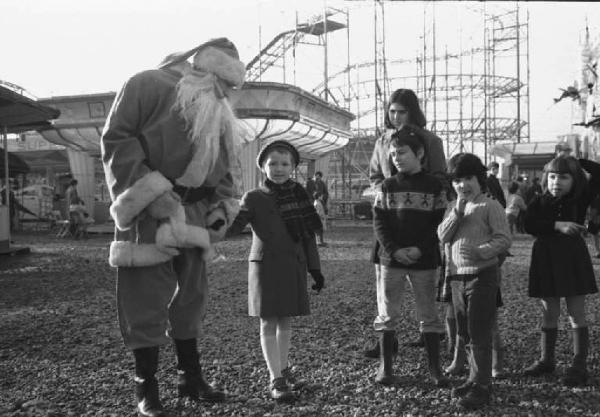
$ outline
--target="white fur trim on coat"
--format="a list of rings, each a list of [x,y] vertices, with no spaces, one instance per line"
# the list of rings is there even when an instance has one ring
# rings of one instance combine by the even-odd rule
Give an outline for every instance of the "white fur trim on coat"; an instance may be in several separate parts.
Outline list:
[[[162,194],[167,191],[171,190],[173,186],[170,181],[157,171],[153,171],[138,179],[135,183],[120,194],[117,197],[110,207],[110,213],[118,229],[123,230],[130,228],[135,217],[153,201]]]
[[[157,265],[168,261],[178,254],[178,250],[171,248],[161,248],[154,244],[138,244],[126,241],[113,241],[110,246],[109,257],[109,264],[113,267],[137,267]]]
[[[210,248],[210,238],[207,230],[201,227],[174,221],[170,221],[162,224],[158,227],[156,235],[156,243],[160,246],[179,248],[186,248],[197,247],[205,249]]]
[[[243,84],[246,71],[245,66],[242,62],[232,57],[218,48],[212,47],[207,47],[200,50],[195,56],[193,62],[196,69],[206,71],[214,74],[221,79],[239,88]]]

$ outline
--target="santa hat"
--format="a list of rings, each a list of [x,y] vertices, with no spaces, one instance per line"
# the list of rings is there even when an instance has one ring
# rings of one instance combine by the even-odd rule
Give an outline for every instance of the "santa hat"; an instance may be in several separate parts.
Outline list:
[[[243,83],[245,72],[245,66],[239,59],[239,54],[234,44],[225,37],[210,40],[194,48],[184,52],[179,52],[173,53],[164,58],[159,65],[160,69],[168,67],[185,62],[191,57],[194,56],[193,68],[213,73],[231,85],[239,87]]]

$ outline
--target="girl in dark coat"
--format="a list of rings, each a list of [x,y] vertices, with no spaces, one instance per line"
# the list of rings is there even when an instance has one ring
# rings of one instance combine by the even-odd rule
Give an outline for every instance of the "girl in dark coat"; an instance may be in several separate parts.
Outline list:
[[[542,299],[543,321],[541,332],[541,358],[525,370],[525,375],[536,376],[554,372],[555,366],[554,350],[557,337],[557,325],[560,312],[560,299],[565,298],[573,335],[574,354],[571,366],[567,369],[563,382],[569,386],[584,385],[587,379],[586,361],[589,343],[589,334],[585,314],[585,295],[598,292],[593,269],[586,242],[582,236],[585,232],[584,221],[587,209],[590,203],[591,195],[587,179],[578,161],[572,157],[559,156],[551,161],[545,166],[542,184],[545,192],[540,196],[534,197],[527,209],[525,219],[525,230],[537,238],[533,244],[529,277],[529,296]]]
[[[227,234],[239,233],[249,222],[252,226],[253,238],[249,258],[248,282],[249,315],[260,317],[260,338],[263,355],[270,373],[271,381],[270,389],[272,398],[280,402],[294,398],[290,389],[296,384],[287,360],[291,338],[291,316],[310,315],[306,281],[307,269],[315,280],[314,290],[320,291],[324,285],[324,279],[320,271],[320,261],[314,233],[322,229],[321,222],[305,189],[289,178],[299,161],[299,154],[291,144],[285,141],[275,141],[264,147],[258,155],[257,164],[266,176],[264,186],[248,192],[242,198],[240,212]]]

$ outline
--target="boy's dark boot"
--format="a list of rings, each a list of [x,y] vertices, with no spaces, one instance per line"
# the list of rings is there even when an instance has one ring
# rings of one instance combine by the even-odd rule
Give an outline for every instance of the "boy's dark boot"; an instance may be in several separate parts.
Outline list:
[[[449,380],[444,376],[440,366],[440,359],[439,355],[440,345],[439,333],[424,332],[423,336],[430,374],[433,382],[436,387],[449,387]]]
[[[588,327],[582,327],[578,328],[572,329],[574,354],[571,366],[566,371],[563,381],[564,384],[571,387],[585,385],[589,377],[586,364],[589,346],[589,332]]]
[[[159,346],[135,349],[133,351],[135,361],[135,389],[137,404],[137,412],[139,417],[162,417],[166,416],[159,398],[158,387],[158,383],[155,376],[157,370]]]
[[[178,397],[188,397],[193,400],[198,401],[220,402],[225,400],[225,393],[216,390],[205,381],[199,361],[196,338],[183,340],[174,339],[177,356],[178,392]]]
[[[491,399],[491,386],[484,386],[476,383],[472,383],[465,394],[461,398],[460,396],[457,402],[458,406],[467,410],[476,410],[481,408],[490,403]]]
[[[445,322],[446,326],[446,335],[447,337],[446,350],[449,355],[453,355],[455,348],[456,340],[457,336],[456,331],[456,318],[446,318]]]
[[[540,376],[544,374],[549,374],[554,372],[555,368],[555,348],[558,332],[558,328],[541,328],[541,358],[535,361],[531,366],[527,367],[524,371],[524,376]]]
[[[373,345],[365,350],[364,352],[364,356],[368,358],[377,359],[380,357],[380,342],[378,338]],[[395,355],[397,354],[399,350],[399,345],[398,340],[395,336],[394,341],[393,350],[393,354]]]
[[[454,354],[452,363],[444,370],[446,374],[451,375],[459,375],[463,373],[465,369],[466,359],[467,361],[467,355],[465,347],[465,342],[464,338],[457,336],[455,346]]]
[[[380,335],[379,342],[381,348],[380,351],[380,365],[377,374],[374,381],[383,385],[392,385],[398,383],[399,379],[393,373],[393,348],[395,336],[395,331],[382,331]]]

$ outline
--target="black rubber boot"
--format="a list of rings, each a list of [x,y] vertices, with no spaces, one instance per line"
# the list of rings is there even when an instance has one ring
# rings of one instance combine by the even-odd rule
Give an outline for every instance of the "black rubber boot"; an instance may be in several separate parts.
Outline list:
[[[158,383],[155,376],[157,370],[159,347],[152,347],[142,348],[133,350],[135,361],[135,390],[137,402],[137,412],[139,417],[162,417],[166,416],[159,398],[158,387]]]
[[[564,384],[571,387],[578,386],[585,386],[589,377],[587,369],[587,359],[589,347],[589,332],[588,327],[580,327],[572,330],[573,340],[573,346],[574,354],[571,366],[566,371],[563,381]]]
[[[444,376],[440,366],[440,359],[439,355],[440,343],[440,338],[438,333],[433,333],[427,332],[423,333],[423,337],[430,375],[433,382],[436,387],[449,387],[449,380]]]
[[[554,372],[555,368],[555,348],[558,332],[558,328],[541,328],[541,337],[540,341],[541,345],[541,358],[537,360],[530,366],[524,370],[524,376],[532,376],[536,377],[545,374],[550,374]]]
[[[459,397],[457,404],[459,407],[468,410],[476,410],[481,408],[487,405],[491,402],[491,386],[485,386],[478,384],[472,383],[470,387],[463,396]]]
[[[398,383],[399,379],[393,373],[393,350],[394,340],[396,339],[394,331],[381,331],[379,342],[381,347],[380,356],[380,366],[374,381],[383,385],[392,385]]]
[[[365,357],[374,359],[378,359],[380,356],[380,344],[379,339],[377,339],[372,346],[366,349],[363,353]],[[398,354],[399,349],[399,345],[398,340],[395,336],[393,345],[393,349],[392,351],[394,355]]]
[[[177,366],[178,380],[178,397],[188,397],[193,400],[198,401],[221,402],[225,400],[225,393],[216,390],[205,381],[199,361],[199,357],[196,339],[179,340],[174,339],[178,362]]]

